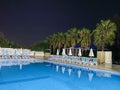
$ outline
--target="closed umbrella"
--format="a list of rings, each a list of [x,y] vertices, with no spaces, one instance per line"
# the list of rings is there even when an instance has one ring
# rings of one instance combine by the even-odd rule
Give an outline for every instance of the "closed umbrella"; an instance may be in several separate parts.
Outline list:
[[[70,47],[68,55],[71,56],[72,55],[72,51]]]
[[[23,52],[21,47],[20,52],[21,55]]]
[[[1,50],[2,50],[0,46],[0,56],[1,54],[2,56],[2,51]]]
[[[89,53],[89,57],[94,57],[93,49],[91,48]]]
[[[81,49],[80,47],[79,49],[78,56],[82,57],[80,56],[82,56]]]
[[[62,55],[66,55],[65,48],[63,48],[62,53]]]
[[[57,49],[57,53],[55,54],[59,55],[59,49]]]

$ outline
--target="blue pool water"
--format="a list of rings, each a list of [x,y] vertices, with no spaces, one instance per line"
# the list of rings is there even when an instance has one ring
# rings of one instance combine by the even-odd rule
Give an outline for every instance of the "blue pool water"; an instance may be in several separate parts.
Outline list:
[[[25,65],[22,67],[22,70],[20,70],[19,66],[5,66],[1,68],[0,73],[0,90],[109,90],[120,90],[120,75],[112,75],[107,73],[107,74],[100,72],[94,72],[90,70],[86,70],[75,68],[69,67],[65,67],[65,71],[66,72],[62,73],[62,67],[63,66],[59,65],[59,69],[57,73],[56,69],[56,65],[48,63],[37,63],[33,64]],[[72,69],[71,73],[69,76],[68,69],[68,68]],[[93,76],[91,80],[89,76],[89,75],[91,72]],[[78,76],[78,70],[82,71],[81,72],[80,76]]]

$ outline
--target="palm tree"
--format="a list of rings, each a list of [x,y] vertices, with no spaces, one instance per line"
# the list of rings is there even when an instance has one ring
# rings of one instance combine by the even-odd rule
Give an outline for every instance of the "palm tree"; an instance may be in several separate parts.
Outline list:
[[[59,32],[55,35],[57,35],[56,38],[56,48],[60,48],[59,49],[62,47],[63,43],[64,37],[63,33],[59,33]]]
[[[69,35],[70,33],[70,38],[69,36],[71,46],[74,47],[77,43],[78,35],[77,31],[78,33],[78,29],[76,28],[70,28],[72,29],[68,30]]]
[[[91,33],[89,29],[85,28],[83,28],[79,33],[80,41],[81,47],[87,48],[91,43]]]
[[[52,52],[53,50],[53,53],[55,53],[55,49],[57,46],[57,42],[56,44],[57,40],[57,34],[53,34],[53,35],[48,36],[46,39],[49,44],[49,48],[50,48]]]
[[[54,54],[57,48],[60,50],[60,49],[63,45],[64,35],[63,33],[59,33],[58,31],[58,33],[51,35],[47,38],[47,42],[48,42],[51,49],[53,49],[53,52]]]
[[[105,45],[112,45],[114,41],[115,38],[116,24],[112,22],[109,20],[101,20],[100,23],[98,23],[96,28],[93,32],[94,39],[94,43],[98,46],[102,48],[102,51],[104,51]]]
[[[70,28],[72,29],[68,30],[69,38],[70,43],[69,41],[71,47],[74,47],[79,41],[79,36],[78,38],[79,34],[78,32],[80,31],[76,28]],[[76,55],[77,54],[77,50],[76,49],[72,49],[73,54]]]
[[[59,49],[59,53],[62,47],[63,47],[64,35],[62,32],[60,34],[59,32],[55,35],[57,35],[56,38],[56,48]]]
[[[85,48],[85,51],[83,53],[86,57],[87,55],[87,51],[88,47],[91,43],[91,34],[90,30],[86,28],[82,28],[82,29],[78,31],[79,37],[79,39],[78,40],[81,46],[81,47]]]
[[[64,36],[62,42],[64,46],[64,48],[66,48],[70,46],[70,34],[67,32],[62,35]]]
[[[114,15],[111,19],[112,22],[116,23],[117,29],[115,33],[116,37],[114,41],[115,41],[114,44],[114,46],[113,44],[111,48],[113,53],[113,59],[115,60],[113,60],[115,64],[116,62],[120,64],[120,56],[119,58],[120,54],[120,51],[119,53],[120,49],[120,16],[118,15]]]
[[[79,43],[79,45],[82,39],[82,35],[81,30],[78,30],[77,33],[78,34],[77,43]]]

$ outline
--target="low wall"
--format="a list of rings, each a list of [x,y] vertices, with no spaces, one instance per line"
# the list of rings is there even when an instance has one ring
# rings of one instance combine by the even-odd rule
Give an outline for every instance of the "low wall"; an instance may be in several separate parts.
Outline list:
[[[112,66],[112,51],[105,51],[105,67],[111,68]]]
[[[103,64],[104,62],[105,66],[106,67],[107,67],[111,68],[112,66],[112,51],[97,51],[97,59],[99,64]]]
[[[46,51],[44,56],[46,57],[50,57],[51,55],[51,54],[47,52]]]
[[[34,54],[35,52],[35,57],[44,57],[44,52],[42,51],[35,51]]]
[[[103,51],[97,51],[97,59],[99,64],[101,64],[105,63],[105,52]]]

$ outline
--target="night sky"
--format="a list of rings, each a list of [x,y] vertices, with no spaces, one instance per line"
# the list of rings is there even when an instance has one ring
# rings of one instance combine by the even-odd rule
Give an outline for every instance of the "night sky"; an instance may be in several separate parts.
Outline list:
[[[37,41],[45,39],[45,37],[51,34],[58,32],[65,32],[71,28],[74,27],[76,27],[80,29],[84,27],[91,29],[94,29],[97,23],[102,19],[107,19],[112,17],[115,15],[120,15],[120,1],[118,0],[0,0],[0,32],[3,32],[5,36],[7,39],[18,43],[22,45],[29,45],[34,43]]]

